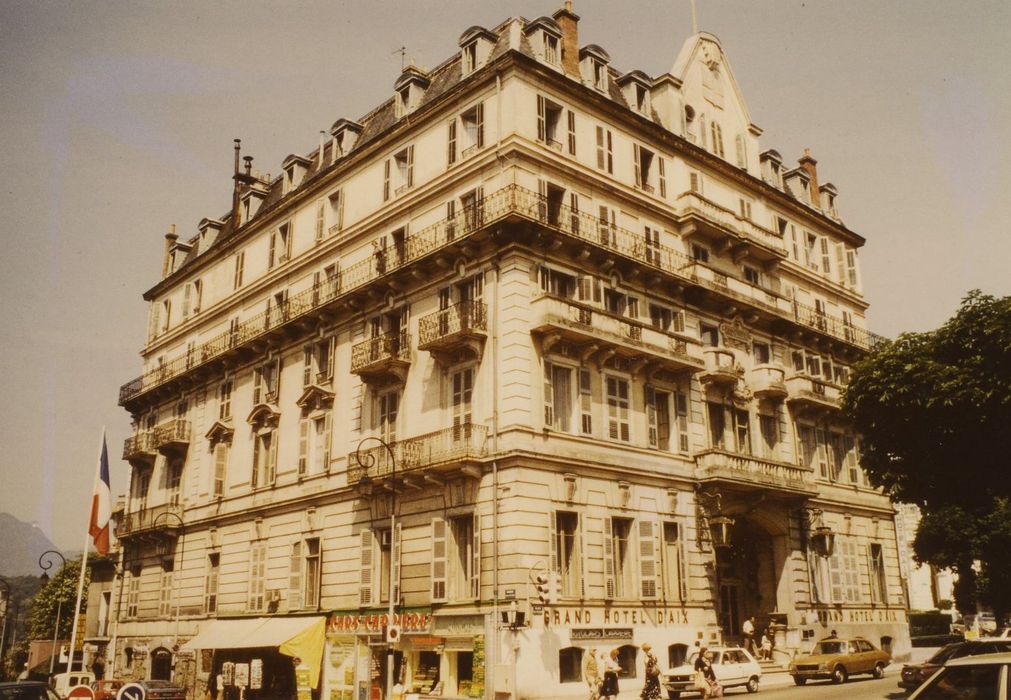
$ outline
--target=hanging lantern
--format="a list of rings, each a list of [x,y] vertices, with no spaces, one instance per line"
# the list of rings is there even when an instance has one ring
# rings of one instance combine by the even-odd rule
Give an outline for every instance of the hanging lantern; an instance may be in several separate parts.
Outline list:
[[[825,557],[831,557],[834,551],[834,544],[835,534],[831,527],[823,525],[816,527],[810,538],[811,545],[818,556]]]
[[[709,518],[709,528],[712,542],[715,547],[721,548],[730,546],[730,531],[735,522],[734,519],[721,514],[718,514]]]

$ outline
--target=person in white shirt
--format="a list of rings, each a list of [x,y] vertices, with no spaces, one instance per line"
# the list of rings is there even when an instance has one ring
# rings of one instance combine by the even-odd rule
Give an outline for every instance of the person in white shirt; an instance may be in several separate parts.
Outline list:
[[[744,646],[751,654],[755,654],[754,636],[755,634],[755,618],[752,616],[745,621],[742,626],[742,632],[744,636]]]

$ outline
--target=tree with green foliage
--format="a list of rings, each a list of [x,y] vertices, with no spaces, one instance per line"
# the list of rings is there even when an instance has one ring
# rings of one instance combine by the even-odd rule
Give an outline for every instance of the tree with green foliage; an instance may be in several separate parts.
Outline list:
[[[29,616],[30,602],[41,585],[40,578],[33,576],[4,577],[10,588],[10,595],[6,612],[7,616],[3,630],[5,636],[3,647],[3,662],[0,668],[0,678],[7,680],[15,680],[27,657],[27,645],[16,644],[25,639],[26,629],[26,622]]]
[[[1011,607],[1011,497],[1010,460],[1005,439],[1011,426],[1011,297],[998,298],[974,290],[967,295],[955,315],[937,330],[923,333],[907,333],[877,349],[854,366],[842,409],[862,437],[862,464],[871,482],[897,501],[919,505],[923,516],[913,544],[917,561],[955,570],[960,579],[954,595],[960,610],[975,610],[977,599],[992,607],[1001,619]],[[978,560],[979,572],[972,567]]]

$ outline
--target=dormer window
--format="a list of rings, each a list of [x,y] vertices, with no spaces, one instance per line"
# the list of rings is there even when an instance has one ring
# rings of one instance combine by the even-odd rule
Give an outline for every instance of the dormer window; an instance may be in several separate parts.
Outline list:
[[[267,191],[258,185],[253,185],[250,189],[245,192],[242,197],[241,208],[241,224],[246,224],[254,218],[260,206],[267,195]]]
[[[827,183],[819,187],[819,191],[821,202],[821,208],[830,216],[834,218],[838,218],[838,214],[836,204],[836,199],[838,192],[834,185]]]
[[[402,117],[416,109],[420,102],[425,89],[429,86],[430,82],[425,71],[412,64],[406,68],[394,85],[395,93],[395,105],[397,116]]]
[[[465,76],[477,69],[477,42],[474,40],[462,48],[462,57],[463,61],[462,66],[462,71]]]
[[[558,43],[558,38],[544,32],[543,37],[543,53],[545,61],[553,65],[558,65],[559,60]]]
[[[398,98],[397,102],[398,114],[402,115],[407,114],[410,110],[410,97],[411,89],[409,84],[397,91]]]
[[[644,86],[636,84],[635,89],[635,109],[641,113],[647,114],[649,110],[649,92]]]
[[[593,43],[579,50],[580,68],[584,83],[588,83],[595,89],[604,93],[608,93],[608,80],[609,76],[608,65],[611,57],[601,48]]]
[[[355,122],[341,118],[331,128],[331,133],[333,137],[331,157],[331,162],[335,162],[337,158],[348,154],[354,147],[358,137],[362,130],[362,126]]]
[[[761,153],[759,157],[760,161],[763,180],[779,189],[783,189],[782,159],[778,152],[770,149]]]
[[[617,82],[621,88],[626,102],[630,108],[639,113],[649,117],[651,113],[650,96],[651,79],[646,74],[639,70],[634,70],[620,77]]]
[[[308,166],[312,163],[306,158],[292,154],[287,157],[282,165],[283,171],[282,194],[288,194],[299,186],[302,182],[307,172]]]

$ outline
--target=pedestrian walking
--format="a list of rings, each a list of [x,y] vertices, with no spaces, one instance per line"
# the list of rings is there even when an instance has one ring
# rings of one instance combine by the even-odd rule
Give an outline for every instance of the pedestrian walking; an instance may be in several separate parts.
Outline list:
[[[706,647],[702,647],[694,662],[695,675],[694,684],[697,690],[701,693],[703,700],[707,700],[723,696],[722,688],[718,682],[715,675],[712,664],[712,654],[708,651]]]
[[[604,669],[603,682],[600,689],[599,696],[602,700],[609,698],[613,700],[618,694],[618,672],[621,668],[617,660],[619,655],[619,651],[616,647],[604,659]]]
[[[589,700],[598,700],[600,691],[601,680],[598,661],[595,648],[590,648],[586,656],[586,661],[583,671],[583,676],[589,690]]]
[[[660,670],[658,660],[651,650],[651,645],[645,642],[641,647],[646,656],[645,665],[645,680],[643,689],[640,694],[641,700],[658,700],[661,696],[661,692],[659,679],[660,675]]]
[[[755,619],[753,616],[744,621],[742,627],[742,631],[744,638],[744,646],[753,656],[756,652],[754,643],[755,631]]]

